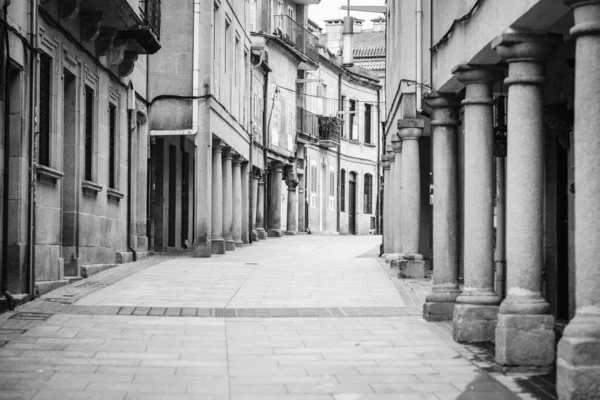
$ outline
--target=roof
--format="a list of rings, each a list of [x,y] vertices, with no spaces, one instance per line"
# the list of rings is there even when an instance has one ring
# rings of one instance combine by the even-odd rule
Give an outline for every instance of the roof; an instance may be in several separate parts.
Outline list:
[[[378,58],[385,58],[385,31],[364,30],[364,31],[355,33],[353,36],[354,54],[355,59]]]
[[[368,60],[369,61],[363,62],[364,61],[357,62],[357,64],[366,69],[373,70],[381,70],[385,69],[385,60],[376,60],[372,61]]]

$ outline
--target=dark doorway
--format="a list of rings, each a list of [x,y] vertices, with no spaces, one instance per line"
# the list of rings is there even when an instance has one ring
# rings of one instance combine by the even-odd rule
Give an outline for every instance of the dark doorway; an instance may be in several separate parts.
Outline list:
[[[349,234],[356,235],[356,220],[355,222],[356,216],[356,173],[352,172],[351,171],[349,179],[349,190],[348,213],[348,230]]]
[[[173,145],[169,145],[169,179],[168,210],[168,247],[175,247],[176,217],[176,186],[177,168],[176,164],[177,156],[177,148]]]
[[[556,219],[557,279],[557,319],[565,320],[569,320],[569,188],[569,156],[568,151],[560,143],[556,146],[557,150],[557,198]]]
[[[183,150],[182,165],[182,203],[181,212],[182,224],[181,239],[183,248],[188,248],[189,220],[189,176],[190,178],[189,169],[189,154]]]

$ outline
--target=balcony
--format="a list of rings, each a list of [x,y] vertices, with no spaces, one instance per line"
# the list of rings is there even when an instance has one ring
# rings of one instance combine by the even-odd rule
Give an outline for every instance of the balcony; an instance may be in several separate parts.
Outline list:
[[[319,39],[305,28],[287,15],[274,15],[275,27],[275,35],[279,37],[287,44],[300,52],[315,63],[319,62],[318,44]]]
[[[341,130],[343,121],[339,117],[318,116],[319,136],[319,145],[323,147],[332,148],[337,147],[340,142]]]
[[[311,142],[316,143],[319,139],[319,117],[313,113],[310,112],[301,107],[297,107],[297,137],[298,141],[305,143]]]
[[[97,57],[106,56],[106,64],[122,77],[129,75],[133,71],[135,62],[139,54],[155,54],[160,48],[160,42],[161,0],[41,0],[41,7],[42,16],[46,15],[56,21],[70,22],[62,25],[82,42],[95,44],[95,52]]]

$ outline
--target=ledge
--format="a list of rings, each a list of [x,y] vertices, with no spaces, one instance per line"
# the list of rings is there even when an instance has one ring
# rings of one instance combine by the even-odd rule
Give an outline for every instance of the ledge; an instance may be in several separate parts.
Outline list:
[[[82,189],[84,194],[87,194],[96,196],[98,192],[102,192],[102,186],[90,181],[83,180],[81,183]]]
[[[36,173],[40,181],[50,182],[48,183],[56,184],[57,180],[62,178],[64,175],[63,173],[54,169],[42,165],[36,164]]]
[[[111,188],[107,188],[106,190],[107,196],[109,200],[112,199],[116,200],[118,203],[120,200],[120,199],[124,198],[124,194],[115,189]]]
[[[348,141],[350,142],[348,143],[355,144],[360,144],[360,142],[361,141],[352,139]]]
[[[371,143],[367,143],[365,142],[364,144],[365,146],[375,148],[376,146],[376,144]]]

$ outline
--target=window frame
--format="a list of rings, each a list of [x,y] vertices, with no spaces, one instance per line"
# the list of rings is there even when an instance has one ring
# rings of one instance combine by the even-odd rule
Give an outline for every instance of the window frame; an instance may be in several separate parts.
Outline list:
[[[358,101],[355,99],[349,99],[348,116],[349,114],[349,139],[354,141],[358,140],[358,124],[357,105]],[[356,128],[357,126],[356,133],[354,127],[356,121]]]
[[[373,175],[369,173],[364,174],[363,191],[363,206],[364,214],[373,214],[373,207],[372,203],[373,193]]]
[[[365,106],[364,115],[364,142],[368,144],[372,144],[372,122],[373,118],[372,117],[373,109],[372,104],[368,103],[365,103],[364,106]]]
[[[84,90],[84,160],[83,179],[90,182],[94,182],[95,174],[95,170],[94,166],[95,160],[94,153],[95,147],[95,123],[94,123],[96,115],[95,108],[95,100],[96,90],[85,83]]]
[[[340,212],[346,212],[346,192],[345,194],[346,188],[346,171],[345,169],[341,169],[340,176]]]
[[[117,104],[111,101],[109,104],[109,119],[108,123],[109,129],[108,134],[109,138],[108,143],[108,187],[114,189],[118,189],[118,160],[117,151],[119,135],[119,110]]]
[[[316,160],[311,160],[310,169],[310,204],[311,208],[317,208],[318,204],[318,168]]]
[[[53,104],[52,100],[53,94],[53,83],[54,85],[53,73],[54,59],[49,55],[44,52],[40,52],[40,68],[39,111],[40,118],[39,125],[38,151],[37,164],[48,167],[50,167],[52,162],[52,124],[54,120],[53,115]],[[45,87],[46,102],[44,102],[42,78],[42,64],[47,62],[47,69],[46,73],[47,81]],[[46,108],[45,113],[43,109]],[[45,114],[45,119],[43,115]]]

